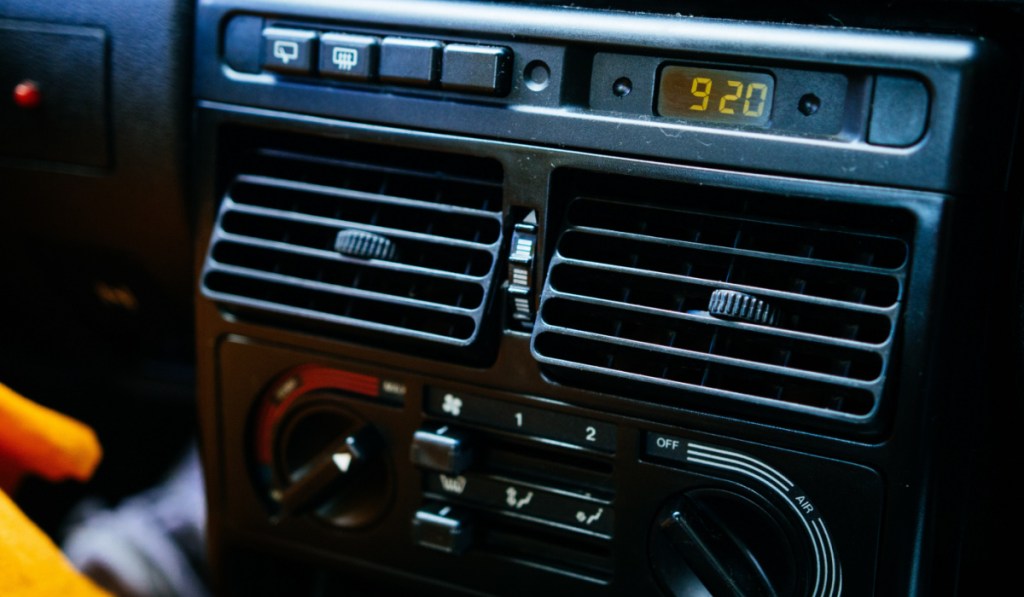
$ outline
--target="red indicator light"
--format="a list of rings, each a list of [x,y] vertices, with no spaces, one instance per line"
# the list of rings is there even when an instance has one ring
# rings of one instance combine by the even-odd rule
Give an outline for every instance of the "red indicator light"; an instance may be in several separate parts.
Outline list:
[[[15,104],[21,108],[30,109],[37,107],[41,102],[42,98],[40,90],[37,84],[32,81],[23,81],[14,88],[13,97]]]

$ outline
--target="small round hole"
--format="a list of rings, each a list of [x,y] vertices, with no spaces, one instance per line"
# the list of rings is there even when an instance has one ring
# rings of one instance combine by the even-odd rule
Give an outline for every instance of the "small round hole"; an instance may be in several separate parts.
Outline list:
[[[544,90],[550,84],[550,70],[547,64],[540,60],[529,62],[524,70],[524,78],[527,88],[535,92]]]
[[[612,90],[613,94],[619,97],[626,97],[632,90],[632,84],[631,79],[624,77],[618,79],[613,83]]]
[[[802,96],[798,103],[798,110],[805,116],[810,116],[818,112],[821,106],[821,100],[816,95],[808,93]]]

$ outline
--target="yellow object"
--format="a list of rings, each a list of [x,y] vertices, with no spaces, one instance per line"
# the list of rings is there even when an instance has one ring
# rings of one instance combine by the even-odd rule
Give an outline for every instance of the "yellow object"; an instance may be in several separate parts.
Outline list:
[[[50,539],[31,522],[4,493],[0,491],[0,595],[7,597],[105,597],[109,594],[101,590],[73,569]]]
[[[34,473],[50,480],[74,479],[85,480],[91,476],[99,462],[102,452],[94,432],[83,424],[25,399],[5,386],[0,385],[0,483],[10,488],[23,473]],[[74,570],[51,540],[23,514],[4,492],[0,489],[0,595],[7,597],[103,597],[108,595]]]
[[[20,471],[36,474],[50,481],[58,481],[70,478],[83,481],[91,477],[102,456],[100,445],[93,431],[83,424],[61,414],[31,402],[0,383],[0,460]]]

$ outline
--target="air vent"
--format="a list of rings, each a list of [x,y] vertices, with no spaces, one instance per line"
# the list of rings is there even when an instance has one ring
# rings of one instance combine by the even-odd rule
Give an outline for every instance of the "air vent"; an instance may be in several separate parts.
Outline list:
[[[317,331],[340,330],[399,342],[426,341],[466,348],[477,340],[492,291],[492,280],[502,236],[501,206],[502,172],[498,163],[479,158],[331,140],[284,136],[257,136],[249,147],[225,160],[235,168],[228,178],[202,276],[202,294],[245,317],[283,316],[282,322]]]
[[[774,420],[798,410],[803,421],[823,418],[864,425],[878,412],[888,374],[909,258],[906,236],[873,233],[815,219],[813,201],[761,196],[753,201],[740,192],[686,187],[661,190],[675,197],[729,196],[727,201],[687,201],[698,209],[668,207],[665,203],[646,205],[603,197],[577,196],[569,202],[545,285],[531,349],[549,376],[562,383],[670,405]],[[775,311],[775,319],[712,316],[708,306],[716,289],[719,297],[738,298]],[[835,212],[838,204],[819,202],[818,213]],[[887,213],[877,221],[892,220]]]

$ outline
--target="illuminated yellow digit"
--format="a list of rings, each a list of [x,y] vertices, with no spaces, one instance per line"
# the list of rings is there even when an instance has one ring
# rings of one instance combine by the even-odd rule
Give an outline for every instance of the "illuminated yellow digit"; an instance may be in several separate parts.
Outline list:
[[[702,103],[690,105],[690,110],[697,111],[706,111],[712,86],[711,79],[703,77],[694,77],[691,89],[692,95],[698,98],[703,98]]]
[[[767,85],[762,83],[752,83],[748,85],[743,110],[743,115],[753,117],[760,117],[763,113],[767,96]],[[756,109],[751,109],[751,99],[755,89],[759,96],[754,100],[756,103]]]
[[[726,84],[735,90],[735,94],[727,94],[722,97],[719,103],[719,112],[723,114],[735,114],[735,109],[726,106],[727,102],[731,102],[740,99],[743,94],[743,84],[738,81],[729,80]]]

